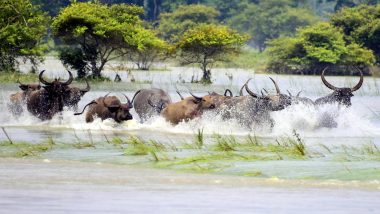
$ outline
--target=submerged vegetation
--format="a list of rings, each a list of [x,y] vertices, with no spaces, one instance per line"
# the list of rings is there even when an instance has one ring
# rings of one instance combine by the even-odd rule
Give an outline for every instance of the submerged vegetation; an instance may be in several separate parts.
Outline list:
[[[79,137],[72,143],[55,142],[52,137],[40,143],[14,142],[10,139],[6,141],[0,142],[0,157],[38,157],[49,158],[55,151],[70,150],[75,155],[75,151],[89,149],[91,153],[113,151],[121,155],[107,156],[104,160],[99,157],[93,161],[106,161],[116,163],[134,164],[152,167],[202,173],[213,173],[268,178],[273,176],[288,177],[285,168],[293,171],[295,166],[300,166],[299,170],[307,174],[313,174],[313,168],[310,164],[302,165],[307,162],[319,160],[330,166],[334,166],[339,168],[337,173],[344,179],[347,172],[350,178],[359,178],[361,170],[367,170],[367,173],[380,173],[379,169],[375,168],[370,172],[366,169],[351,169],[350,165],[358,161],[380,161],[380,148],[371,142],[360,147],[355,147],[343,145],[339,147],[322,144],[314,146],[307,146],[298,132],[294,130],[292,135],[275,138],[264,138],[250,135],[243,137],[215,134],[206,137],[202,130],[198,130],[191,142],[160,142],[153,140],[145,140],[135,136],[131,136],[125,139],[118,137],[108,137],[104,134],[105,142],[94,142],[90,133],[90,140],[83,141]],[[277,168],[285,163],[283,170]],[[315,179],[319,176],[316,171]],[[87,157],[82,161],[89,161]],[[331,170],[330,175],[336,172]]]

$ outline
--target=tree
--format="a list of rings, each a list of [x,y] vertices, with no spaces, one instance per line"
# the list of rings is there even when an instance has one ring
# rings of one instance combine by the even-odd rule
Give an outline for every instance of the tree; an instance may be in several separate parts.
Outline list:
[[[54,21],[52,26],[54,35],[62,40],[64,44],[68,45],[69,49],[73,56],[63,56],[68,53],[61,52],[61,60],[69,66],[73,68],[79,67],[85,65],[86,68],[92,72],[92,76],[96,78],[101,77],[101,73],[106,63],[112,60],[125,55],[129,52],[142,47],[141,40],[144,30],[141,25],[141,21],[139,17],[144,11],[141,7],[123,4],[117,4],[110,6],[104,5],[97,3],[74,3],[62,10],[58,17]],[[80,61],[75,57],[82,57]],[[70,59],[75,59],[71,63]]]
[[[289,0],[269,0],[267,1],[262,1],[258,4],[249,4],[244,11],[232,17],[228,22],[231,27],[238,30],[240,32],[248,33],[251,37],[251,42],[262,52],[266,47],[266,42],[271,39],[277,38],[281,36],[289,36],[294,35],[295,30],[299,27],[306,26],[316,21],[317,19],[310,10],[303,8],[293,8],[293,2]]]
[[[380,63],[380,5],[375,6],[362,5],[352,8],[344,8],[337,13],[332,16],[331,20],[331,24],[342,29],[345,35],[345,39],[349,42],[354,42],[362,45],[367,48],[372,50],[376,57],[378,63]]]
[[[42,59],[42,55],[47,48],[47,45],[43,42],[46,35],[49,18],[46,14],[40,11],[38,7],[34,5],[28,0],[3,0],[0,6],[0,71],[14,71],[18,64],[16,58],[20,57],[25,61],[30,60],[34,68]]]
[[[269,47],[267,51],[270,56],[270,61],[267,70],[278,73],[291,73],[314,74],[320,73],[323,68],[329,65],[346,66],[350,66],[354,65],[359,66],[365,66],[373,64],[375,60],[371,50],[366,49],[355,43],[347,43],[344,39],[344,35],[341,29],[337,28],[326,22],[322,22],[312,26],[299,29],[295,37],[294,38],[286,37],[275,39],[269,42]]]
[[[169,46],[166,42],[156,36],[156,35],[153,31],[149,30],[143,30],[145,31],[141,31],[141,38],[140,43],[141,41],[142,46],[135,51],[128,54],[129,59],[137,65],[138,69],[145,70],[149,70],[153,62],[154,62],[158,59],[162,60],[166,58],[170,47]]]
[[[187,30],[193,27],[203,23],[216,23],[216,17],[220,14],[214,8],[203,5],[183,5],[173,12],[169,13],[165,13],[161,14],[160,19],[160,24],[158,28],[159,36],[165,40],[173,43],[177,42],[179,37]]]
[[[239,54],[241,47],[247,39],[247,36],[241,35],[225,26],[210,24],[203,24],[188,30],[184,33],[177,45],[179,52],[179,56],[184,64],[190,64],[195,63],[199,64],[203,72],[203,76],[201,82],[206,83],[211,83],[211,73],[210,68],[215,61],[228,61],[229,57],[228,54]]]

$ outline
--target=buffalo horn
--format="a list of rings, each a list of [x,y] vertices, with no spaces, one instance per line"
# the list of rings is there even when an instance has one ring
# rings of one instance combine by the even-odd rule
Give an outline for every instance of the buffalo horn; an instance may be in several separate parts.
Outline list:
[[[82,111],[83,112],[78,113],[74,113],[75,116],[83,114],[84,110],[85,112],[86,107],[87,107],[92,104],[97,104],[97,102],[93,100],[94,101],[92,101],[85,106],[84,107]]]
[[[71,72],[67,70],[69,74],[69,79],[64,83],[62,84],[67,85],[68,85],[72,83],[73,79],[73,76]]]
[[[332,90],[336,90],[339,89],[328,82],[327,81],[324,76],[324,74],[328,67],[326,67],[322,72],[321,77],[322,81],[325,85],[327,87]]]
[[[229,96],[232,97],[233,97],[233,94],[231,90],[230,89],[226,89],[224,93],[224,96],[227,96],[227,93],[229,93]]]
[[[42,77],[44,72],[46,71],[44,70],[40,72],[39,76],[39,80],[42,84],[46,85],[50,85],[52,84],[43,79],[43,77]]]
[[[199,101],[202,101],[202,97],[195,96],[195,95],[190,92],[190,93],[193,97]]]
[[[351,89],[352,93],[353,92],[357,90],[362,86],[363,82],[363,74],[361,70],[357,67],[355,65],[355,67],[360,73],[360,79],[357,85],[352,88]]]
[[[252,96],[252,97],[259,98],[259,96],[249,89],[248,84],[248,83],[251,79],[252,78],[248,79],[246,83],[244,85],[246,90],[248,94]]]
[[[129,108],[133,108],[133,104],[132,103],[128,97],[127,95],[123,94],[125,97],[127,99]]]
[[[269,77],[274,84],[276,89],[277,94],[280,94],[281,93],[279,88],[276,82],[270,77]]]
[[[178,90],[176,90],[177,94],[180,96],[181,100],[184,100],[183,96],[182,96]]]
[[[137,95],[138,94],[142,91],[141,90],[137,90],[139,91],[136,91],[132,99],[131,103],[133,104],[134,102],[134,100]]]

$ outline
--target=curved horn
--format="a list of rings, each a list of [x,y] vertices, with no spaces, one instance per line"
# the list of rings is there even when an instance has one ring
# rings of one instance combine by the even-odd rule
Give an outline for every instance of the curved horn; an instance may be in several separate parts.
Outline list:
[[[136,91],[132,99],[131,104],[135,103],[134,102],[134,100],[137,94],[138,94],[142,91],[141,90],[137,90],[139,91]]]
[[[259,96],[249,89],[248,84],[248,83],[251,79],[251,78],[244,84],[246,85],[244,85],[246,90],[248,94],[252,96],[252,97],[259,98]]]
[[[181,100],[184,100],[183,96],[182,96],[178,90],[176,90],[177,94],[180,96]]]
[[[97,102],[93,100],[94,101],[92,101],[85,106],[84,107],[82,111],[83,112],[78,113],[74,113],[75,116],[83,114],[84,110],[85,112],[86,107],[87,107],[92,104],[97,104]]]
[[[252,78],[249,78],[245,83],[244,85],[243,83],[243,85],[239,91],[239,96],[243,96],[243,89],[245,86]]]
[[[200,101],[202,101],[202,97],[195,96],[195,95],[190,92],[191,95],[196,99]]]
[[[133,108],[133,107],[132,103],[128,97],[128,96],[123,93],[123,94],[125,97],[127,99],[129,108]]]
[[[324,74],[328,67],[325,67],[323,71],[322,72],[321,77],[322,81],[325,85],[327,87],[332,90],[335,90],[340,89],[334,86],[328,82],[327,81],[324,76]]]
[[[289,90],[287,90],[287,91],[290,97],[291,96],[292,97],[293,96]]]
[[[302,90],[298,92],[296,96],[297,97],[299,97],[302,91]]]
[[[230,89],[226,89],[224,93],[224,96],[227,96],[227,93],[231,94],[228,96],[233,97],[233,94],[231,90]]]
[[[73,80],[73,76],[71,72],[68,70],[67,70],[69,74],[69,79],[64,83],[63,84],[67,85],[71,84]]]
[[[85,80],[86,84],[86,88],[84,89],[79,89],[83,92],[87,92],[90,91],[90,86],[86,78]]]
[[[360,73],[360,79],[357,85],[352,88],[351,87],[351,92],[353,92],[357,90],[362,86],[364,78],[363,80],[363,74],[361,70],[357,67],[355,65],[355,67]]]
[[[276,89],[277,94],[280,94],[281,93],[279,88],[276,82],[270,77],[269,77],[274,84]]]
[[[47,85],[51,85],[51,83],[50,83],[45,80],[44,80],[42,76],[45,71],[46,70],[44,70],[40,72],[39,76],[39,80],[42,84]]]

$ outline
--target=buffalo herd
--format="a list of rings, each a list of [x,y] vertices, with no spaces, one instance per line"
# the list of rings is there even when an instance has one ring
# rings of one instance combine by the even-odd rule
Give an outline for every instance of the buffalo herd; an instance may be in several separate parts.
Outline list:
[[[127,101],[125,104],[118,97],[106,95],[98,98],[88,103],[83,109],[81,113],[75,113],[76,116],[83,113],[88,106],[85,119],[88,124],[98,117],[102,120],[111,119],[118,123],[133,119],[130,111],[133,107],[141,122],[145,122],[151,118],[159,115],[172,124],[175,125],[183,121],[188,121],[201,116],[206,112],[214,113],[226,121],[234,119],[242,126],[250,128],[265,126],[273,127],[274,123],[270,113],[275,111],[279,111],[284,109],[291,105],[300,103],[317,107],[323,104],[336,104],[350,107],[352,94],[363,85],[363,74],[359,68],[360,78],[359,82],[353,88],[340,88],[334,86],[326,80],[325,76],[326,68],[322,71],[321,77],[323,84],[334,92],[326,96],[319,98],[314,101],[309,98],[300,96],[300,92],[294,96],[289,92],[286,94],[281,91],[277,83],[271,78],[270,79],[274,85],[276,93],[270,94],[264,89],[260,94],[253,92],[248,85],[251,79],[248,79],[242,87],[238,96],[233,96],[232,92],[228,89],[222,94],[211,92],[204,96],[196,96],[190,92],[190,96],[184,98],[177,90],[177,92],[180,97],[180,101],[174,102],[167,92],[159,88],[141,89],[136,92],[131,101],[127,96],[123,94]],[[62,81],[58,78],[50,82],[42,77],[45,71],[41,71],[39,75],[39,84],[24,84],[18,81],[19,87],[21,91],[11,95],[8,106],[11,112],[16,116],[21,114],[26,107],[27,111],[36,117],[42,120],[49,120],[55,115],[63,111],[64,107],[70,108],[74,111],[77,111],[78,103],[85,94],[90,91],[90,86],[86,80],[87,87],[83,89],[71,86],[73,79],[72,73],[68,71],[69,77],[66,81]],[[248,95],[243,95],[244,89]]]

